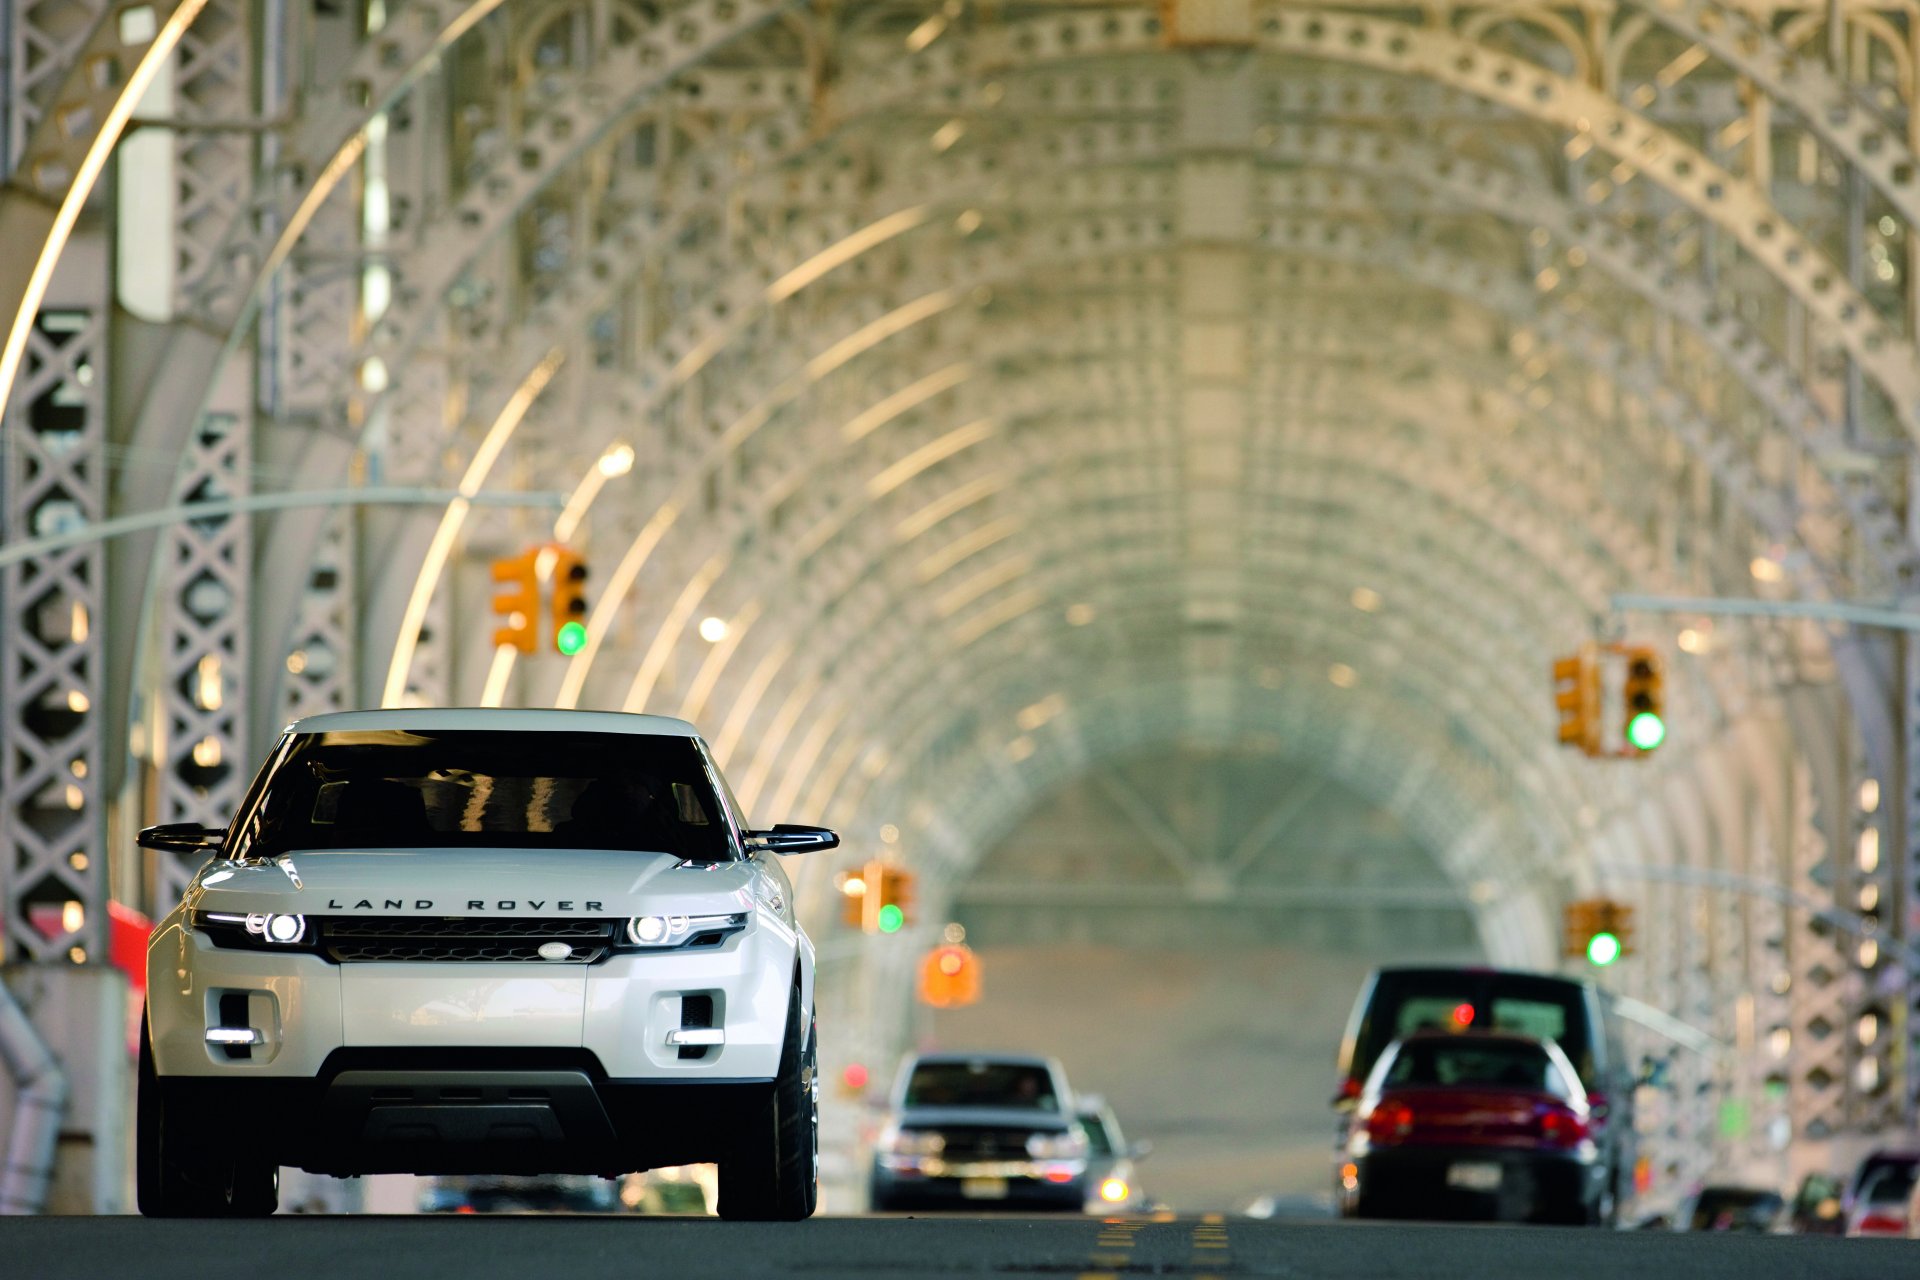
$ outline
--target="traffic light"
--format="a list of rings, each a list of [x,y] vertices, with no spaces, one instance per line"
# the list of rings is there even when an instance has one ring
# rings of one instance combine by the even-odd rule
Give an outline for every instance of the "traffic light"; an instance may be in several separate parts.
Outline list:
[[[970,948],[962,944],[947,944],[931,949],[922,960],[919,978],[919,997],[925,1003],[936,1008],[952,1008],[974,1003],[981,997],[980,960]]]
[[[842,923],[852,929],[864,929],[865,903],[869,888],[864,869],[856,872],[841,872],[835,878],[835,883],[842,896]]]
[[[911,873],[896,867],[880,865],[878,873],[879,894],[872,917],[876,931],[885,934],[897,933],[909,922],[914,896],[914,877]]]
[[[529,550],[522,555],[492,560],[491,576],[494,583],[506,585],[509,589],[495,591],[491,600],[492,611],[505,621],[492,633],[495,646],[510,646],[530,655],[537,647],[539,592],[537,572],[537,551]]]
[[[584,594],[588,571],[585,561],[577,552],[564,548],[552,548],[555,557],[553,569],[551,615],[554,650],[564,656],[574,656],[584,648],[587,640],[586,624],[588,609]]]
[[[1624,733],[1626,745],[1638,754],[1649,753],[1661,745],[1665,738],[1663,674],[1656,650],[1646,646],[1631,646],[1626,649],[1626,669],[1623,689],[1625,710]]]
[[[1633,954],[1632,937],[1632,906],[1608,899],[1589,899],[1567,903],[1563,910],[1563,954],[1569,958],[1583,958],[1596,967],[1607,967],[1623,956]]]
[[[1555,690],[1555,704],[1559,714],[1558,739],[1562,744],[1576,746],[1589,756],[1600,754],[1601,682],[1599,666],[1594,647],[1584,646],[1577,654],[1555,660],[1552,667]]]
[[[869,933],[896,934],[910,922],[914,896],[914,877],[912,873],[875,859],[867,862],[859,871],[842,873],[834,880],[842,895],[842,922],[851,928],[857,928]]]

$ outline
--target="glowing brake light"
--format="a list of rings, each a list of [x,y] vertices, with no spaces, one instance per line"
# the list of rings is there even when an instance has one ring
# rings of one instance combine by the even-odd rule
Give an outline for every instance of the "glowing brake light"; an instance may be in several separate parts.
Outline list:
[[[1475,1014],[1474,1006],[1469,1002],[1462,1002],[1454,1007],[1451,1011],[1451,1017],[1453,1022],[1457,1027],[1464,1028],[1472,1024]]]
[[[1413,1109],[1402,1101],[1385,1101],[1376,1106],[1367,1116],[1366,1127],[1370,1140],[1379,1143],[1397,1142],[1410,1134],[1414,1123]]]
[[[1589,1136],[1588,1127],[1579,1117],[1568,1111],[1557,1109],[1544,1111],[1538,1118],[1538,1125],[1541,1137],[1550,1144],[1565,1147],[1575,1146]]]

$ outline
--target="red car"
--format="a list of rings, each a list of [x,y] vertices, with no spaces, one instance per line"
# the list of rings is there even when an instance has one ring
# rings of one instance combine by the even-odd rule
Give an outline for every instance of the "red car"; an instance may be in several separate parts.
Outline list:
[[[1594,1134],[1588,1099],[1569,1060],[1553,1041],[1504,1034],[1428,1031],[1394,1042],[1382,1053],[1361,1092],[1348,1127],[1340,1183],[1343,1210],[1359,1217],[1471,1217],[1597,1225],[1606,1221],[1613,1210],[1607,1169]]]

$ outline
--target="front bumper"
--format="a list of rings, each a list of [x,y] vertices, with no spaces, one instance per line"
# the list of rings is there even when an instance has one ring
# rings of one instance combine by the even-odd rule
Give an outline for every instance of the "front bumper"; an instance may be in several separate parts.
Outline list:
[[[936,1210],[991,1211],[997,1209],[1034,1209],[1081,1212],[1089,1195],[1083,1167],[1066,1180],[1049,1180],[1041,1163],[1029,1161],[958,1162],[943,1166],[937,1175],[887,1167],[885,1160],[876,1160],[870,1178],[870,1203],[875,1211]]]
[[[155,937],[149,951],[148,1014],[158,1075],[225,1080],[316,1080],[337,1050],[584,1050],[606,1080],[617,1082],[765,1082],[777,1073],[797,960],[798,936],[783,928],[753,927],[708,950],[617,954],[593,965],[503,962],[335,964],[313,953],[220,948],[176,917]],[[688,1050],[668,1039],[690,1023],[693,997],[709,1001],[706,1019],[725,1041]],[[207,1042],[208,1029],[233,1026],[239,1009],[257,1038],[244,1055]]]
[[[312,1077],[178,1076],[158,1079],[169,1115],[190,1117],[197,1143],[247,1150],[279,1164],[340,1176],[374,1173],[594,1174],[608,1177],[646,1168],[715,1161],[726,1155],[744,1118],[759,1115],[771,1093],[772,1083],[611,1079],[586,1050],[339,1050],[331,1054]]]

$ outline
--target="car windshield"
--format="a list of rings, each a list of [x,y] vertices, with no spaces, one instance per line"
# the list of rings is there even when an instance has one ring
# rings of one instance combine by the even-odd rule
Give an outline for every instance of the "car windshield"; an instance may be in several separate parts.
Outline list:
[[[1690,1219],[1692,1230],[1714,1230],[1742,1226],[1763,1229],[1770,1225],[1783,1206],[1781,1198],[1775,1193],[1763,1190],[1739,1188],[1709,1188],[1701,1193],[1695,1203]]]
[[[733,857],[729,829],[699,753],[690,738],[610,733],[358,730],[303,735],[291,742],[242,819],[232,855],[259,857],[294,851],[495,847],[653,851],[696,861],[722,861]]]
[[[1572,1096],[1569,1081],[1545,1050],[1536,1045],[1511,1041],[1480,1041],[1463,1037],[1456,1040],[1417,1040],[1401,1045],[1386,1068],[1383,1083],[1385,1087],[1454,1086],[1488,1086],[1545,1092],[1564,1099]]]
[[[1096,1157],[1110,1156],[1114,1153],[1114,1143],[1108,1128],[1101,1116],[1096,1113],[1082,1113],[1078,1118],[1078,1123],[1088,1139],[1090,1154]]]
[[[1060,1110],[1050,1071],[1041,1065],[974,1060],[964,1061],[922,1062],[915,1067],[908,1081],[903,1104],[908,1107],[993,1107],[1054,1112]]]

